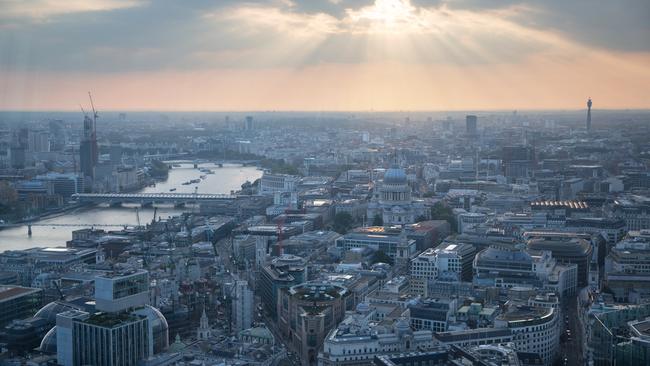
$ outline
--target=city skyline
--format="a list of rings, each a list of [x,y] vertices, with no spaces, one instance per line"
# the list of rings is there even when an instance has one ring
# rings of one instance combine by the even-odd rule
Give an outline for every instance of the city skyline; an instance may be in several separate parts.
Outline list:
[[[286,1],[200,1],[190,5],[164,1],[100,0],[60,3],[40,0],[24,2],[2,1],[0,5],[5,11],[0,16],[0,48],[7,51],[0,59],[0,110],[76,110],[89,89],[95,94],[103,110],[220,111],[245,110],[355,111],[438,110],[524,110],[583,109],[587,98],[592,97],[598,109],[650,109],[647,87],[650,83],[649,4],[643,1],[604,2],[600,4],[586,1],[560,2],[492,1],[360,0]]]

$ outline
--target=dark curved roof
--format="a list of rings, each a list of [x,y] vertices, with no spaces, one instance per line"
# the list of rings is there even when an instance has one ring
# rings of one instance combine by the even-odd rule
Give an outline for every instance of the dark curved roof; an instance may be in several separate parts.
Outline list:
[[[544,250],[551,251],[554,256],[562,256],[581,257],[590,256],[593,249],[589,242],[583,239],[575,238],[559,240],[548,240],[541,238],[532,238],[527,243],[527,248],[534,250]]]

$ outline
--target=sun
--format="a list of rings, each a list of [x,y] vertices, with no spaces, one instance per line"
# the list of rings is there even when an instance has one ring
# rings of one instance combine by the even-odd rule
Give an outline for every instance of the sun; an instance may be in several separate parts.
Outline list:
[[[392,24],[405,20],[411,17],[414,9],[409,0],[376,0],[373,7],[368,9],[367,18],[371,20]]]
[[[410,0],[375,0],[373,5],[362,8],[357,11],[349,13],[353,20],[360,23],[365,23],[371,27],[373,31],[388,31],[392,32],[399,31],[401,28],[406,27],[417,18],[417,12],[415,7],[411,5]]]

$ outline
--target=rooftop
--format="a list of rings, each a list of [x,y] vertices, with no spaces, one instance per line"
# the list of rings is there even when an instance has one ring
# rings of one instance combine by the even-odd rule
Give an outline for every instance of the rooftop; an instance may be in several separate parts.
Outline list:
[[[506,312],[500,314],[496,319],[506,321],[511,324],[515,324],[521,322],[527,322],[534,321],[543,320],[553,314],[553,309],[549,308],[534,307],[528,306],[515,306],[517,307],[512,307]]]
[[[42,291],[42,289],[17,286],[0,286],[0,302],[4,302],[7,301],[24,296]]]
[[[308,283],[310,282],[292,286],[290,290],[291,295],[301,300],[320,301],[328,301],[343,296],[347,291],[346,287],[325,283]]]
[[[90,316],[85,322],[90,324],[107,328],[112,328],[124,324],[130,323],[139,320],[140,318],[129,313],[97,313]]]

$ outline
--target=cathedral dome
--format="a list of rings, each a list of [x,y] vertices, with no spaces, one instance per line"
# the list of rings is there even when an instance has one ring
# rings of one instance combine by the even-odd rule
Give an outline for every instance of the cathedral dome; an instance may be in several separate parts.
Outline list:
[[[383,182],[389,184],[407,184],[407,178],[406,174],[404,170],[396,166],[393,166],[385,172]]]

